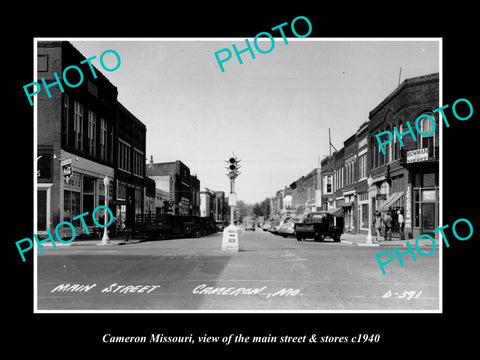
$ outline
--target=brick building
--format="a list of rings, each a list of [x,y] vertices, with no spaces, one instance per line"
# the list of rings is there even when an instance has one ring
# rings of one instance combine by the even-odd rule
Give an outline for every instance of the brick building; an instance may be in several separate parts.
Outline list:
[[[321,161],[322,198],[322,208],[330,212],[344,215],[344,232],[366,234],[372,221],[369,217],[370,205],[372,213],[379,211],[384,215],[389,212],[393,219],[393,236],[399,236],[398,211],[405,217],[405,236],[411,238],[431,231],[439,226],[439,125],[433,130],[432,118],[438,125],[438,115],[432,111],[439,107],[438,74],[431,74],[405,80],[389,95],[369,113],[369,120],[361,125],[355,133],[345,140],[342,148]],[[386,146],[384,155],[375,136],[389,130],[393,135],[393,141]],[[417,140],[407,133],[406,120],[411,124]],[[405,146],[401,146],[393,127],[398,128],[398,134],[403,134],[402,139]],[[418,127],[422,133],[430,135],[423,136],[415,131],[415,122],[419,116]],[[371,176],[372,186],[368,187],[368,180]],[[425,114],[431,117],[421,116]]]
[[[170,200],[174,201],[173,209],[173,213],[177,215],[200,215],[200,180],[195,176],[191,176],[189,167],[179,160],[172,162],[158,163],[154,163],[152,158],[146,169],[146,173],[148,177],[154,180],[158,189],[168,192],[170,195]]]
[[[57,224],[63,221],[72,222],[77,228],[77,234],[83,233],[83,226],[74,217],[86,212],[92,213],[94,209],[105,202],[103,178],[108,177],[110,184],[108,188],[109,207],[117,217],[116,204],[123,190],[119,188],[117,180],[125,166],[129,166],[130,175],[123,179],[125,187],[133,186],[139,190],[139,194],[143,194],[144,176],[142,169],[144,158],[137,158],[137,153],[142,154],[145,150],[145,127],[137,118],[135,121],[137,134],[133,128],[119,129],[119,118],[123,112],[129,112],[117,102],[117,88],[95,67],[96,79],[86,65],[79,65],[86,58],[68,42],[38,42],[37,57],[37,76],[44,79],[50,92],[42,91],[37,95],[37,233],[45,234],[46,229],[54,229]],[[66,83],[63,77],[65,69],[72,65],[83,67],[83,81],[76,87],[63,86],[63,92],[58,82]],[[125,203],[125,214],[134,214],[142,211],[142,196],[134,192],[130,204]],[[72,84],[78,84],[80,79],[78,72],[69,71],[68,81]],[[120,139],[129,142],[130,147],[123,152],[126,157],[119,157]],[[83,217],[89,227],[93,225],[92,217]],[[129,113],[128,118],[135,117]]]
[[[439,125],[433,132],[433,125],[430,118],[421,116],[426,114],[433,118],[438,125],[438,114],[433,112],[439,105],[439,75],[436,73],[405,80],[377,106],[370,113],[369,148],[371,156],[371,174],[374,183],[372,197],[374,195],[373,210],[390,213],[394,220],[394,233],[398,233],[397,218],[397,211],[403,213],[405,221],[405,233],[409,238],[430,232],[439,226]],[[385,131],[391,131],[393,135],[393,141],[387,145],[384,155],[375,136]],[[410,133],[400,137],[405,146],[400,146],[398,136],[393,127],[398,128],[398,135],[407,132],[406,120],[410,123],[415,133],[416,142]],[[416,119],[420,117],[418,127],[423,134],[432,133],[424,137],[415,130]]]

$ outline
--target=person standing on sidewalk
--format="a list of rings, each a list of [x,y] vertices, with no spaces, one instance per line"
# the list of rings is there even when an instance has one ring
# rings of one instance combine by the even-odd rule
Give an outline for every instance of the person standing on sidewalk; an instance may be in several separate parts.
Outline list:
[[[403,215],[400,210],[397,211],[398,219],[399,229],[400,239],[402,240],[406,239],[404,237],[404,219]]]
[[[385,241],[391,241],[391,233],[392,221],[392,216],[391,218],[390,213],[387,212],[384,219],[385,229]]]
[[[375,214],[375,219],[374,217],[373,225],[376,230],[377,242],[381,241],[380,240],[380,237],[382,225],[382,220],[379,212],[377,211]]]

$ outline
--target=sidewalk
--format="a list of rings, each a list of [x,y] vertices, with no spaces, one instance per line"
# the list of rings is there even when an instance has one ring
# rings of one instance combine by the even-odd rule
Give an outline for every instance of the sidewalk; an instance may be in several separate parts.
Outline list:
[[[376,235],[372,235],[373,245],[367,245],[367,234],[358,234],[344,233],[341,237],[341,242],[347,244],[358,246],[407,246],[406,243],[408,241],[411,247],[415,247],[415,239],[411,239],[401,240],[397,237],[393,237],[391,241],[385,241],[383,236],[380,237],[380,242],[377,243],[376,239]],[[421,239],[418,243],[418,247],[428,246],[430,247],[434,245],[427,239]],[[438,248],[439,243],[439,239],[435,239],[435,244]]]
[[[90,239],[86,240],[82,239],[76,239],[69,243],[64,243],[55,239],[55,244],[57,247],[72,246],[101,246],[124,245],[135,244],[145,240],[140,237],[138,238],[133,238],[129,237],[128,242],[123,235],[118,237],[114,237],[109,240],[107,244],[103,244],[101,239]],[[42,243],[42,247],[53,247],[52,243],[53,242],[50,241]]]

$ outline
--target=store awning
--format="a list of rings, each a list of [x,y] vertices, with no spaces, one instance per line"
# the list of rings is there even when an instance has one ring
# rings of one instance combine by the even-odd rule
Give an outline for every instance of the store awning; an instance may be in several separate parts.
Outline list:
[[[403,207],[403,197],[404,193],[402,190],[401,192],[397,192],[392,194],[390,197],[382,206],[377,209],[378,211],[385,212],[389,211],[391,207]]]
[[[334,216],[338,217],[342,217],[343,215],[343,209],[341,208],[332,208],[328,210],[327,209],[327,213],[329,213],[333,215]]]
[[[350,207],[353,205],[353,202],[345,202],[347,203],[343,203],[342,206],[343,208]]]

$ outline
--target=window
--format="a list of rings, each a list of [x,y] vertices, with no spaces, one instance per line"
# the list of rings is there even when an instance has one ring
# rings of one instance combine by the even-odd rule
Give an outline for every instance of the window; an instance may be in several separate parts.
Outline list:
[[[368,230],[369,224],[369,205],[367,204],[361,204],[360,209],[360,214],[359,218],[361,219],[361,223],[360,228],[364,230]]]
[[[131,172],[131,146],[121,141],[119,141],[118,146],[118,167],[123,170],[130,172]]]
[[[100,157],[103,161],[108,159],[108,155],[107,148],[108,150],[107,127],[107,122],[102,118],[100,122],[101,127],[100,132]]]
[[[142,214],[143,208],[142,193],[142,189],[137,187],[135,189],[135,214]]]
[[[359,156],[358,160],[359,164],[359,179],[362,179],[367,177],[367,164],[366,159],[367,153],[362,154],[364,155]]]
[[[64,190],[64,220],[62,221],[66,221],[73,222],[73,217],[74,217],[80,214],[80,192],[67,190]]]
[[[88,151],[89,155],[95,156],[96,154],[96,114],[89,110],[88,115]]]
[[[109,139],[107,149],[108,147],[108,152],[109,156],[108,159],[112,164],[113,162],[113,126],[110,126]]]
[[[393,160],[393,142],[389,142],[386,148],[386,152],[385,159],[386,163],[391,163]],[[394,131],[390,128],[387,130],[390,131],[391,134]]]
[[[79,150],[83,150],[82,144],[83,128],[83,107],[79,102],[75,101],[74,106],[74,123],[75,147]]]
[[[143,176],[144,162],[144,156],[143,152],[137,151],[139,150],[134,149],[133,154],[134,152],[134,165],[133,170],[134,174],[141,176]]]
[[[82,196],[83,204],[83,212],[87,212],[92,213],[95,208],[95,201],[96,179],[88,176],[83,176],[83,198]],[[93,218],[90,216],[85,218],[86,225],[93,225]]]
[[[434,119],[435,119],[431,113],[427,113],[421,118],[420,125],[420,132],[424,134],[430,134],[425,136],[420,134],[419,133],[420,139],[420,147],[423,148],[432,147],[434,146],[435,128]]]
[[[324,177],[324,193],[329,194],[333,193],[332,192],[332,175],[327,175],[325,176]]]
[[[63,144],[68,145],[68,135],[69,125],[68,127],[69,121],[69,97],[66,93],[63,96],[63,108],[62,129],[62,138]]]

